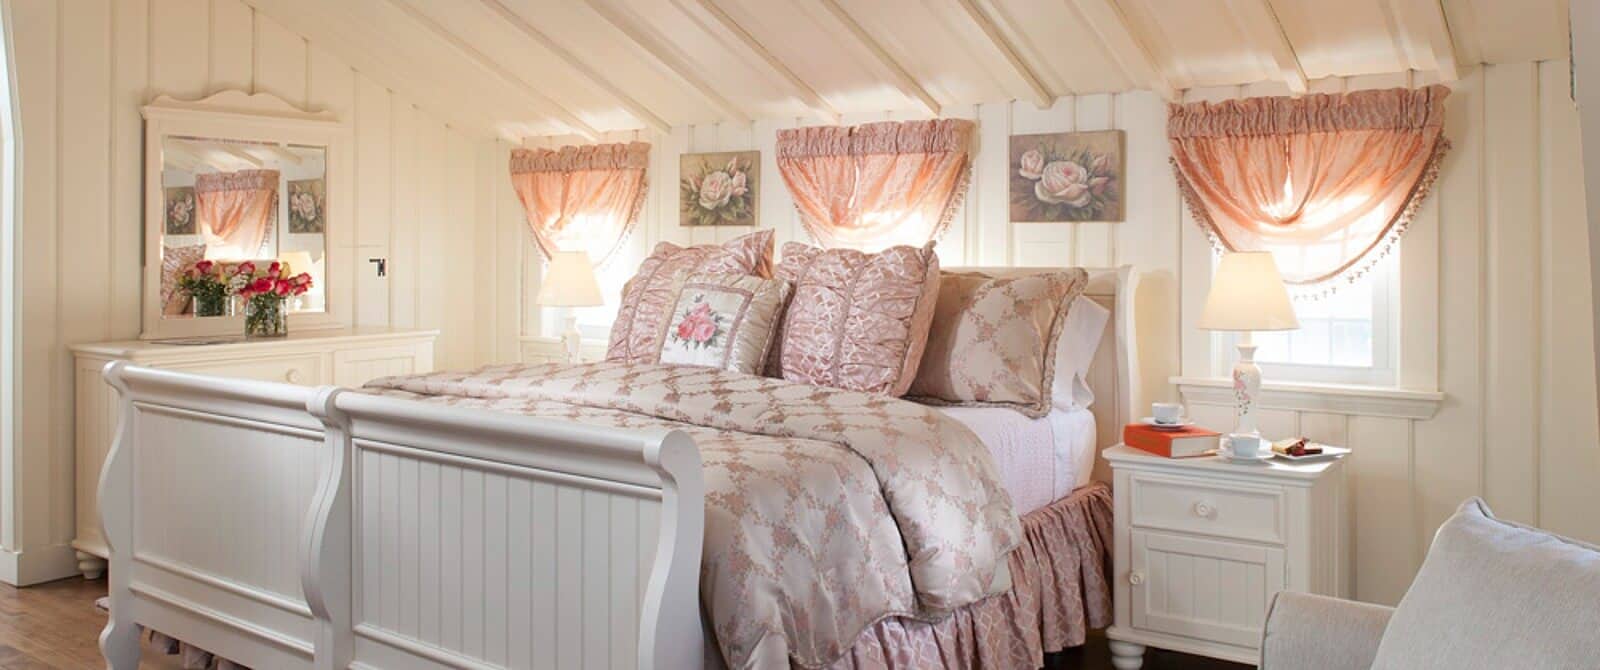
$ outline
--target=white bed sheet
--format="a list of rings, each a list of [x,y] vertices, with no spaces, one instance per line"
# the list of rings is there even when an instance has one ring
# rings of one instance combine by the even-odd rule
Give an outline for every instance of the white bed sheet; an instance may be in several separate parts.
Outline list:
[[[1009,408],[942,407],[938,409],[970,428],[987,447],[996,461],[1003,484],[1011,496],[1018,514],[1022,515],[1045,506],[1090,481],[1096,449],[1096,426],[1094,414],[1089,409],[1055,410],[1036,420]]]

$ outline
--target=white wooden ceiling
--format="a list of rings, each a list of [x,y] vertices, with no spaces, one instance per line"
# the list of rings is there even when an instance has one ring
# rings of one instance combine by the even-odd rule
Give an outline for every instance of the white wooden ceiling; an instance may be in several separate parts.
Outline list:
[[[946,108],[1014,99],[1042,104],[1063,95],[1151,88],[1169,97],[1186,88],[1278,81],[1299,92],[1314,78],[1417,70],[1448,81],[1475,64],[1566,58],[1567,0],[245,0],[251,5],[462,129],[510,138],[563,134],[596,136],[608,131],[791,116],[818,123],[836,122],[841,114],[898,111],[934,115]]]

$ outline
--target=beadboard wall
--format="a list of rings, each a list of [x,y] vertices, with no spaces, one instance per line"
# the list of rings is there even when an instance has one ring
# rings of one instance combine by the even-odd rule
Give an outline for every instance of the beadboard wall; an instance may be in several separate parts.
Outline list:
[[[339,60],[322,45],[310,43],[239,0],[11,0],[10,23],[21,127],[22,213],[18,246],[21,324],[19,441],[4,468],[7,485],[0,493],[0,579],[33,582],[75,573],[75,561],[67,544],[73,535],[72,374],[67,344],[138,337],[140,331],[142,127],[139,107],[161,93],[190,100],[228,89],[270,92],[302,108],[332,109],[352,130],[354,197],[332,199],[329,254],[354,268],[355,286],[338,286],[331,298],[353,306],[353,324],[441,328],[436,359],[441,367],[467,367],[478,359],[472,327],[473,253],[478,182],[504,179],[503,169],[479,179],[475,149],[491,142],[459,133]],[[367,258],[389,257],[389,276],[380,279]]]
[[[1269,393],[1262,424],[1269,433],[1304,435],[1352,447],[1351,470],[1355,594],[1363,600],[1393,604],[1405,592],[1436,528],[1464,498],[1481,494],[1501,515],[1588,540],[1600,540],[1600,486],[1600,436],[1597,431],[1588,267],[1577,115],[1568,98],[1565,61],[1467,68],[1448,101],[1448,136],[1454,144],[1432,195],[1409,231],[1398,262],[1401,279],[1401,385],[1418,393],[1352,395]],[[1180,398],[1171,378],[1213,378],[1210,336],[1192,327],[1209,285],[1212,252],[1180,202],[1167,160],[1165,103],[1149,92],[1064,97],[1045,110],[1025,102],[949,109],[948,115],[978,119],[980,136],[971,191],[939,250],[945,265],[1135,265],[1144,276],[1138,296],[1140,370],[1151,400]],[[1037,224],[1008,221],[1006,138],[1012,134],[1108,128],[1127,130],[1127,219],[1120,223]],[[722,241],[749,231],[737,228],[684,228],[677,225],[679,153],[759,149],[762,153],[760,225],[774,228],[780,241],[807,239],[777,172],[773,147],[776,129],[811,123],[803,118],[674,128],[670,134],[619,133],[607,140],[652,142],[651,199],[629,246],[631,256],[601,271],[613,291],[656,240],[692,243]],[[496,251],[496,301],[479,309],[501,315],[493,333],[479,335],[502,361],[516,358],[517,335],[548,334],[551,320],[527,300],[538,285],[539,268],[504,173],[510,145],[485,150],[483,169],[499,170],[489,198],[503,215],[480,242],[480,252]],[[1398,74],[1313,81],[1314,91],[1329,92],[1433,83],[1419,75]],[[1188,90],[1186,101],[1287,94],[1280,84]],[[1193,388],[1194,413],[1212,426],[1231,426],[1231,407]],[[601,333],[614,305],[586,312],[587,334]],[[886,114],[845,118],[844,123],[920,117]],[[525,145],[557,147],[574,138],[530,139]],[[521,307],[515,323],[504,310]]]

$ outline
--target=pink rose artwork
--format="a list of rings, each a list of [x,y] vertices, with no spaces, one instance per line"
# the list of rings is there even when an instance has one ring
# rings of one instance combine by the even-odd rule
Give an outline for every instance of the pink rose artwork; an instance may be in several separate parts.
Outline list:
[[[672,329],[672,340],[696,348],[716,347],[723,330],[722,323],[724,316],[713,310],[709,303],[704,301],[704,295],[696,296],[694,306],[684,311],[676,325]]]
[[[1011,167],[1010,178],[1010,219],[1019,222],[1118,221],[1124,218],[1123,177],[1123,130],[1012,136],[1010,144]]]

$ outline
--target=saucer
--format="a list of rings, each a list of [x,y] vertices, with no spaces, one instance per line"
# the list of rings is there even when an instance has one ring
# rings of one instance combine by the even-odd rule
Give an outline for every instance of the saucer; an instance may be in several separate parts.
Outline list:
[[[1177,431],[1195,425],[1193,420],[1186,417],[1180,418],[1178,422],[1174,423],[1160,423],[1156,421],[1154,417],[1146,417],[1140,420],[1140,423],[1161,430]]]
[[[1273,454],[1269,451],[1264,453],[1259,452],[1255,457],[1244,457],[1235,455],[1230,448],[1222,447],[1217,450],[1217,456],[1227,461],[1237,463],[1256,463],[1266,461],[1272,458]]]

